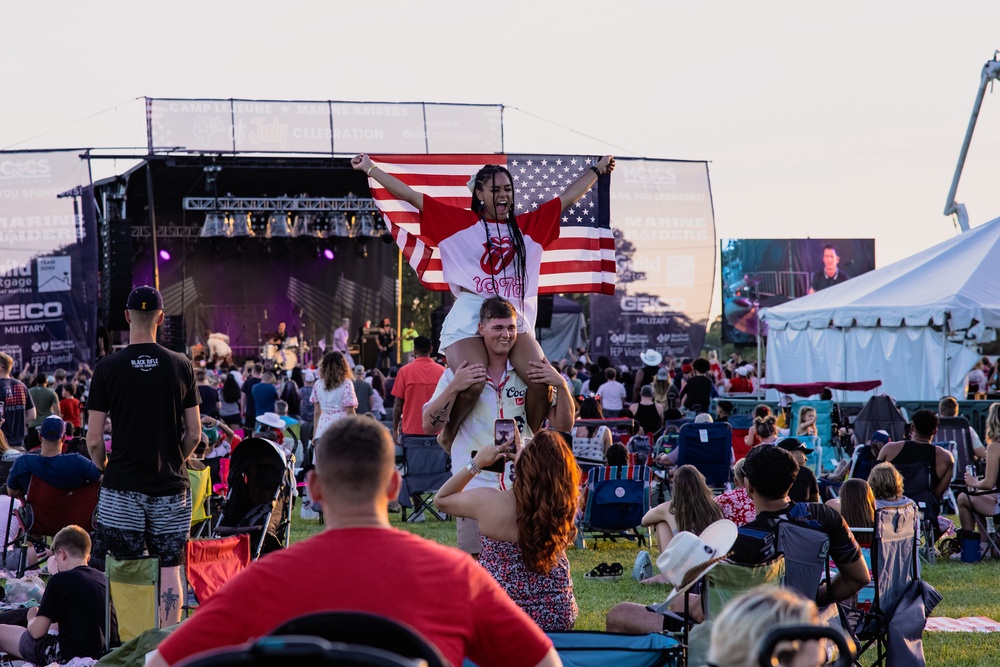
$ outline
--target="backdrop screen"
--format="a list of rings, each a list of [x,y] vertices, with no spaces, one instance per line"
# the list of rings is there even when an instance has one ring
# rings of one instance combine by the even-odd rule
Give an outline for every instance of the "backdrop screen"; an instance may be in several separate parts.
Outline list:
[[[755,345],[758,332],[758,313],[761,308],[771,307],[844,282],[875,268],[875,239],[722,239],[721,244],[721,270],[723,341],[740,345]],[[760,333],[766,336],[766,328]]]

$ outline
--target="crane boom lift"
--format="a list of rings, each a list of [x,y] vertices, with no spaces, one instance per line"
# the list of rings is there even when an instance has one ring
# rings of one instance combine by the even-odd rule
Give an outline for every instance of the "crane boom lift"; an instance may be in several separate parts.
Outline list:
[[[1000,51],[996,51],[993,60],[986,63],[983,67],[980,84],[961,150],[943,215],[956,217],[960,231],[964,233],[970,229],[968,216],[965,204],[955,202],[958,186],[968,153],[974,131],[988,84],[994,80],[1000,80],[1000,63],[997,59]]]

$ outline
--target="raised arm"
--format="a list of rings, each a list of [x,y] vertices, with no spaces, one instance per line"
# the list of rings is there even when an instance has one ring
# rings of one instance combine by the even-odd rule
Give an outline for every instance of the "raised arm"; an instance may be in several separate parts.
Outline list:
[[[589,168],[560,195],[560,199],[562,210],[565,210],[574,204],[587,193],[587,191],[598,181],[598,175],[595,171],[596,168],[601,174],[611,173],[615,166],[615,160],[613,156],[608,155],[601,158],[593,167]]]
[[[392,195],[409,203],[419,211],[423,212],[423,194],[417,192],[397,178],[389,174],[375,164],[368,155],[362,153],[352,158],[351,163],[355,170],[361,171],[387,189]]]

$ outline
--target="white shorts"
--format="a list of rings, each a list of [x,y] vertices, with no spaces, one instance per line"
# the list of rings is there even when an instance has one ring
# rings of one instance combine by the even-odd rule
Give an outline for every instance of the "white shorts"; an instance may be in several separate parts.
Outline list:
[[[439,352],[444,353],[451,344],[467,338],[481,337],[478,331],[478,325],[480,321],[480,309],[485,299],[481,296],[469,292],[461,291],[457,297],[442,326]],[[523,316],[518,312],[518,333],[533,332],[533,326],[529,327]]]

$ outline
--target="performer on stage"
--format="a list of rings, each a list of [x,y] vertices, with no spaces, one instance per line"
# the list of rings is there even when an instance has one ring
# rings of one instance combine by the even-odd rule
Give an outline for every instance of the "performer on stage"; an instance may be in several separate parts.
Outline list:
[[[377,369],[387,372],[394,360],[398,335],[395,329],[391,325],[390,318],[386,317],[382,321],[380,328],[378,330],[377,344],[379,352],[375,366]]]
[[[269,335],[269,343],[281,346],[283,345],[287,337],[286,328],[286,322],[279,322],[277,331]]]
[[[348,351],[350,335],[350,321],[348,317],[341,320],[341,326],[334,330],[331,351],[336,351],[341,353],[346,360],[349,368],[353,368],[355,364],[353,358]]]
[[[206,329],[205,334],[205,345],[208,351],[208,363],[213,366],[224,362],[230,364],[232,363],[232,350],[230,346],[230,339],[228,335],[220,332],[212,332]]]

